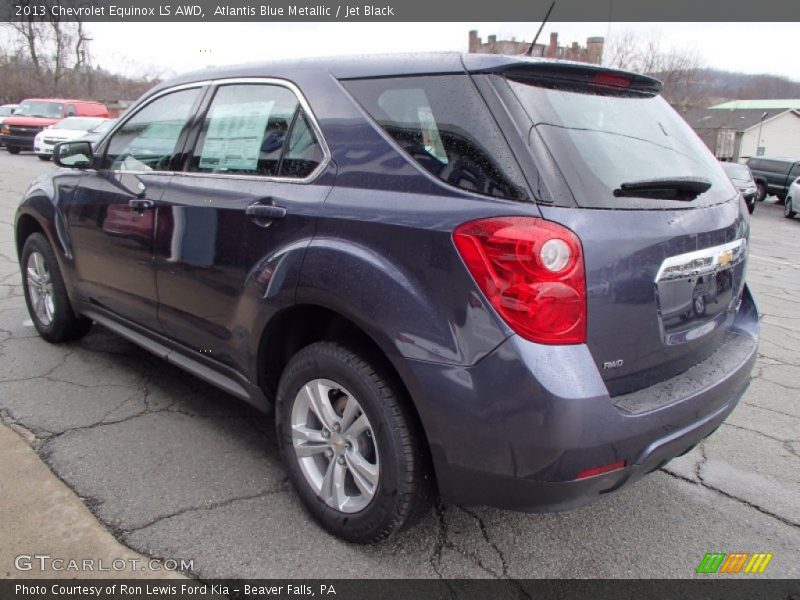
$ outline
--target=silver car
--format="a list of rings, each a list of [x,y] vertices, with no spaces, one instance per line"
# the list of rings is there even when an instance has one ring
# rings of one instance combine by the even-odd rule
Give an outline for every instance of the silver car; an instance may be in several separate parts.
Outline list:
[[[793,219],[797,215],[796,207],[800,206],[800,177],[797,177],[789,187],[784,207],[784,216],[789,219]]]

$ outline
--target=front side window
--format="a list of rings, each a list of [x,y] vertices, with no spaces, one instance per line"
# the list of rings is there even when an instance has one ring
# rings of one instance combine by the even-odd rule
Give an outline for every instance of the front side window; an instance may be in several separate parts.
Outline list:
[[[294,93],[284,86],[267,84],[234,84],[221,86],[216,93],[207,113],[190,165],[190,170],[196,172],[249,175],[304,177],[310,174],[322,161],[322,152]]]
[[[161,171],[170,170],[173,158],[178,150],[177,145],[200,93],[200,87],[170,93],[155,100],[136,113],[117,130],[109,142],[103,164],[105,168],[114,170],[141,171]]]
[[[518,200],[527,198],[524,182],[518,166],[488,110],[466,75],[442,75],[437,76],[405,77],[342,81],[343,85],[377,122],[418,164],[438,178],[450,184],[475,193]]]

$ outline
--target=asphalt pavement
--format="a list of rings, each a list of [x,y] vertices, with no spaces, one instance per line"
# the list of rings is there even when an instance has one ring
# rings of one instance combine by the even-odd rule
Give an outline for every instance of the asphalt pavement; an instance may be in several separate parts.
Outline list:
[[[268,419],[232,397],[171,366],[99,326],[80,342],[55,347],[38,338],[25,309],[13,235],[13,211],[32,177],[55,168],[30,154],[12,156],[0,149],[0,418],[25,433],[29,444],[54,475],[75,492],[99,522],[124,545],[147,556],[194,561],[188,574],[203,577],[384,577],[388,578],[487,577],[691,577],[706,552],[766,552],[775,554],[762,577],[800,578],[800,219],[786,220],[772,198],[758,205],[753,217],[748,278],[762,315],[762,336],[753,383],[733,414],[721,428],[695,450],[639,482],[590,506],[560,514],[527,514],[491,509],[440,505],[418,525],[386,543],[365,547],[346,544],[326,534],[310,520],[287,482]],[[8,502],[27,477],[17,469],[18,475],[0,482],[0,512],[6,521],[23,523],[22,508]],[[42,526],[65,531],[76,525],[53,509]],[[29,553],[50,551],[46,537],[33,548],[18,548]],[[79,543],[72,550],[78,560],[86,550]],[[1,564],[0,572],[14,575],[12,565]]]

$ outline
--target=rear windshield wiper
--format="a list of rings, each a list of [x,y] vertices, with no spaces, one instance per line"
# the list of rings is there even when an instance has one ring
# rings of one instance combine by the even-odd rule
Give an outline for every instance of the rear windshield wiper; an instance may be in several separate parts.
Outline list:
[[[623,183],[612,192],[615,197],[638,197],[660,199],[670,199],[682,201],[692,201],[699,195],[707,191],[712,185],[710,180],[700,177],[668,177],[666,178],[657,178]]]

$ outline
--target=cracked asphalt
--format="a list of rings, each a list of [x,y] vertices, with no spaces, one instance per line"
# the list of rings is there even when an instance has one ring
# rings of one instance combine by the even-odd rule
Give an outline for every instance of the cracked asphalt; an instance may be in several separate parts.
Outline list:
[[[350,546],[325,534],[308,518],[286,480],[268,419],[231,397],[156,358],[98,326],[81,342],[55,347],[38,338],[25,310],[12,230],[15,207],[32,176],[55,168],[29,154],[12,156],[0,150],[0,415],[6,424],[26,428],[35,452],[80,498],[117,539],[134,550],[153,557],[194,559],[193,575],[204,578],[283,577],[486,577],[509,578],[562,577],[691,577],[706,551],[773,552],[774,557],[763,577],[800,578],[800,311],[800,220],[786,221],[773,199],[757,206],[753,220],[748,278],[763,316],[760,352],[752,386],[727,422],[698,448],[636,484],[590,506],[566,513],[531,515],[492,509],[439,505],[418,526],[385,543],[369,547]],[[19,549],[46,552],[47,548]]]

